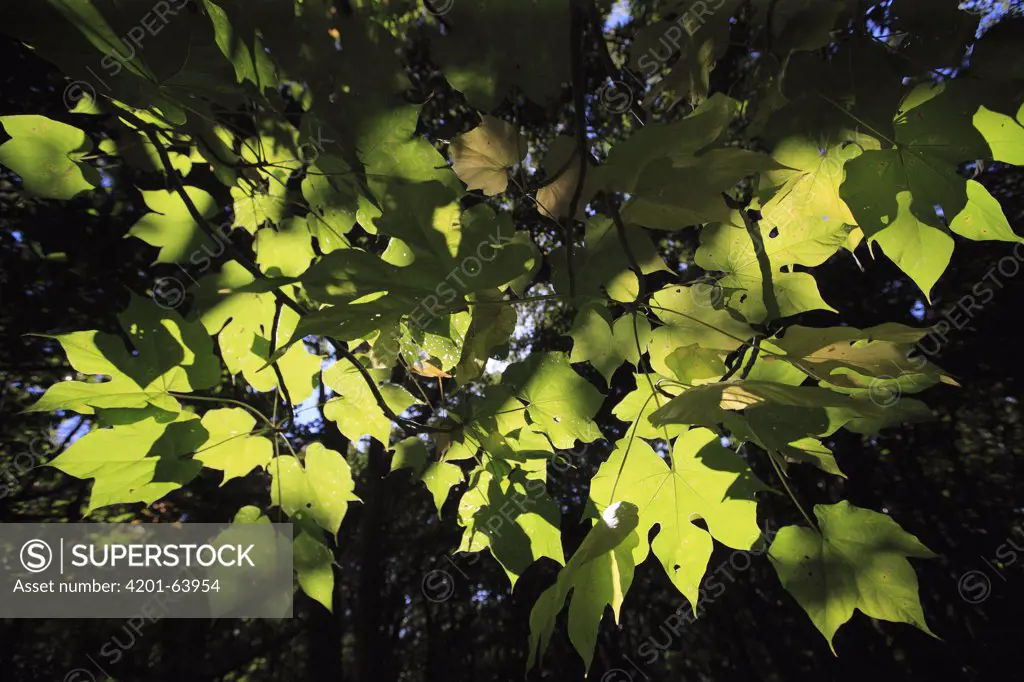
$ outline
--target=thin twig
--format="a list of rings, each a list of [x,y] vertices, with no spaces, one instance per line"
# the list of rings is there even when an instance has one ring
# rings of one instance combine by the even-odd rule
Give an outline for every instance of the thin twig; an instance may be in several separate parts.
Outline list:
[[[615,206],[609,193],[605,192],[604,196],[606,207],[614,222],[620,243],[624,251],[631,270],[637,278],[638,290],[637,301],[643,301],[646,297],[646,285],[642,269],[629,243],[625,225],[617,206]],[[658,410],[662,407],[655,384],[650,377],[654,367],[649,366],[647,373],[642,371],[642,360],[644,353],[640,343],[637,322],[637,312],[634,304],[632,314],[632,324],[634,341],[638,355],[637,360],[638,365],[645,377]],[[670,440],[666,426],[662,426],[662,431],[667,444]],[[638,416],[638,420],[644,417],[642,411]]]
[[[283,375],[279,367],[278,361],[272,360],[270,364],[273,369],[278,385],[278,392],[283,398],[285,404],[288,409],[288,418],[294,415],[294,407],[286,387]],[[269,347],[268,358],[273,358],[276,350],[277,338],[277,332],[283,307],[279,299],[275,306],[275,312],[272,323],[272,328],[270,332],[270,343]]]

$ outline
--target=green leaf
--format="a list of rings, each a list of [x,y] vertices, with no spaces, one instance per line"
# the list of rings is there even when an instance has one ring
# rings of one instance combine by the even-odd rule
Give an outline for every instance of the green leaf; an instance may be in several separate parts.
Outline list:
[[[145,73],[151,76],[140,64],[140,60],[134,56],[129,60],[124,60],[122,55],[117,51],[120,44],[119,36],[93,2],[76,2],[72,0],[55,0],[49,4],[55,8],[86,37],[91,44],[103,54],[122,60],[124,66],[135,73]]]
[[[695,256],[696,263],[706,270],[726,273],[715,284],[721,289],[728,308],[737,312],[751,324],[764,322],[770,314],[765,298],[769,286],[780,317],[787,317],[813,310],[836,311],[823,300],[814,277],[809,273],[792,271],[792,265],[816,266],[821,264],[845,243],[848,229],[840,223],[833,223],[827,232],[813,222],[793,223],[776,229],[762,221],[755,224],[761,235],[761,244],[756,248],[739,214],[734,211],[729,221],[709,226],[700,232],[701,245]],[[764,281],[760,258],[767,258],[770,268],[770,282]]]
[[[176,412],[181,409],[176,400],[159,390],[147,391],[127,373],[130,360],[120,339],[113,335],[95,331],[82,331],[51,337],[59,342],[67,355],[69,362],[79,373],[109,377],[109,381],[64,381],[50,386],[40,400],[28,408],[28,412],[72,410],[81,414],[94,414],[96,409],[129,408],[141,408],[151,404],[160,408]]]
[[[846,3],[842,0],[781,0],[781,2],[769,4],[769,0],[758,0],[757,4],[762,5],[760,10],[766,14],[771,12],[771,25],[774,35],[773,50],[782,56],[789,52],[814,50],[824,47],[832,41],[831,31]]]
[[[879,242],[884,253],[905,273],[911,278],[930,302],[930,292],[950,261],[954,247],[953,240],[944,231],[918,219],[911,211],[912,194],[906,191],[897,193],[894,205],[887,206],[891,214],[871,213],[864,203],[856,204],[858,196],[851,193],[846,200],[858,207],[858,220],[878,221],[886,225],[886,229],[869,237],[869,243]],[[880,161],[881,165],[872,166],[866,165],[857,167],[857,176],[851,171],[851,178],[855,182],[864,182],[864,178],[882,178],[886,184],[894,181],[898,170],[893,168],[890,159],[868,159],[869,162]],[[876,186],[867,190],[875,196],[882,190]]]
[[[799,435],[814,436],[830,435],[844,426],[858,433],[873,433],[888,426],[905,421],[919,421],[929,418],[931,413],[922,403],[910,399],[875,402],[841,394],[827,389],[807,386],[789,386],[770,382],[749,380],[712,383],[691,388],[674,398],[650,416],[652,425],[679,424],[698,425],[712,427],[721,422],[729,426],[736,423],[736,413],[742,412],[748,421],[748,430],[752,415],[766,408],[800,408],[801,423],[807,423],[812,430]],[[763,420],[770,425],[779,418],[776,411],[774,418]]]
[[[762,535],[757,525],[755,493],[767,489],[736,454],[722,446],[717,435],[708,429],[698,427],[677,437],[669,465],[643,440],[623,438],[591,482],[590,497],[600,511],[614,501],[625,501],[638,506],[640,517],[638,532],[640,543],[634,550],[634,560],[638,565],[646,558],[648,551],[646,537],[656,524],[661,528],[650,545],[672,582],[689,601],[696,614],[699,587],[713,549],[712,537],[735,549],[750,550]],[[709,527],[707,532],[693,523],[700,519]]]
[[[971,213],[957,224],[966,234],[977,237],[986,236],[974,223],[984,216],[998,220],[987,233],[988,238],[1004,239],[1013,232],[993,212],[980,185],[974,188],[975,197],[968,197],[967,180],[958,174],[956,166],[959,162],[985,157],[989,150],[985,141],[971,122],[975,107],[966,86],[938,84],[921,85],[905,98],[893,120],[892,148],[866,151],[845,165],[847,176],[839,192],[870,243],[877,242],[885,253],[915,282],[927,297],[948,264],[954,247],[952,238],[936,211],[939,206],[946,220],[956,221],[965,208]]]
[[[720,93],[716,93],[689,116],[671,124],[651,124],[642,128],[625,141],[613,146],[606,164],[595,170],[595,186],[621,192],[633,192],[643,171],[650,163],[665,157],[669,158],[673,165],[689,163],[697,152],[716,141],[725,131],[730,122],[739,109],[739,103]]]
[[[572,448],[577,440],[587,443],[601,438],[601,433],[593,419],[603,401],[603,396],[596,388],[573,370],[565,354],[559,353],[546,353],[531,356],[528,360],[509,366],[503,376],[503,382],[514,390],[517,396],[528,403],[527,412],[535,428],[548,436],[556,448]]]
[[[80,129],[39,115],[16,115],[0,117],[0,121],[11,139],[0,146],[0,162],[20,175],[27,191],[43,198],[68,200],[85,191],[89,191],[99,184],[99,175],[93,168],[81,162],[82,158],[92,150],[93,144]]]
[[[612,219],[601,214],[586,221],[584,248],[574,249],[574,271],[577,295],[600,297],[604,288],[609,298],[621,302],[634,302],[639,294],[639,283],[632,269]],[[626,240],[643,274],[669,270],[647,233],[639,227],[627,227]],[[551,281],[559,292],[568,293],[568,279],[567,262],[564,246],[552,251],[548,259],[552,268]]]
[[[632,424],[630,432],[641,438],[669,440],[686,429],[673,425],[657,428],[650,423],[649,416],[667,402],[669,398],[659,393],[658,388],[673,396],[679,389],[671,384],[661,383],[664,378],[656,374],[634,374],[636,388],[625,396],[611,411],[618,419]]]
[[[454,368],[461,358],[464,344],[472,316],[469,312],[464,311],[453,315],[440,315],[429,318],[426,324],[418,325],[412,317],[404,324],[407,333],[403,336],[402,352],[410,366],[419,365],[425,355],[435,369],[445,372]]]
[[[184,202],[176,192],[164,190],[141,191],[146,205],[151,211],[138,220],[129,230],[128,234],[161,249],[154,263],[197,263],[200,258],[209,262],[209,256],[214,256],[223,250],[223,244],[213,242],[201,229],[189,212]],[[204,218],[210,218],[219,211],[216,202],[210,194],[196,187],[185,187],[186,193]],[[227,235],[219,235],[222,240],[228,240]],[[199,253],[202,249],[206,254],[206,259]]]
[[[308,202],[311,212],[307,219],[310,232],[316,237],[321,252],[328,253],[339,248],[346,248],[349,244],[345,237],[356,222],[359,202],[362,196],[356,185],[355,173],[343,159],[327,154],[321,154],[307,170],[301,184],[302,195]]]
[[[845,477],[831,452],[820,440],[808,434],[828,434],[830,427],[828,415],[821,409],[788,405],[765,404],[748,410],[741,414],[725,416],[723,423],[735,439],[756,444],[775,460],[784,471],[792,463],[810,464],[827,473]]]
[[[467,185],[468,190],[480,189],[488,197],[504,192],[508,182],[507,169],[517,163],[524,155],[527,147],[525,139],[513,126],[506,122],[490,116],[484,116],[480,125],[466,133],[458,136],[452,141],[450,151],[454,173]]]
[[[888,516],[842,502],[832,505],[816,505],[814,509],[820,531],[792,526],[780,529],[768,554],[782,583],[804,609],[832,648],[835,631],[852,617],[856,608],[873,618],[910,624],[933,636],[925,621],[918,596],[917,577],[907,557],[932,558],[936,556],[914,536],[906,532]]]
[[[269,366],[271,330],[275,316],[276,305],[274,294],[249,292],[242,289],[254,283],[254,277],[235,261],[229,261],[217,272],[205,276],[194,289],[201,322],[209,334],[215,335],[227,368],[232,375],[240,373],[252,388],[261,392],[273,390],[278,384],[274,369]],[[298,342],[289,346],[277,363],[283,377],[288,395],[293,404],[300,403],[310,396],[316,386],[321,364],[320,357],[308,351],[304,343]],[[282,308],[278,323],[276,338],[279,350],[296,334],[299,315],[288,308]]]
[[[213,351],[213,341],[199,322],[183,319],[176,311],[163,308],[153,300],[133,295],[127,308],[117,316],[130,341],[139,352],[133,359],[131,375],[150,390],[189,392],[212,387],[219,383],[221,376],[220,363]]]
[[[690,286],[669,286],[655,293],[652,297],[651,308],[664,325],[653,330],[650,342],[650,359],[653,370],[664,376],[671,376],[675,373],[668,363],[669,356],[673,356],[673,364],[689,361],[677,353],[680,348],[704,349],[717,352],[722,358],[745,343],[753,334],[753,329],[747,324],[734,318],[728,311],[715,309],[713,293],[705,284]],[[701,353],[702,362],[714,362],[713,355]]]
[[[192,480],[202,468],[201,462],[186,457],[196,451],[207,439],[207,434],[197,416],[180,412],[171,422],[152,416],[130,423],[94,430],[76,441],[49,464],[65,473],[78,478],[95,478],[85,514],[108,505],[140,502],[149,505]]]
[[[405,249],[395,249],[385,254],[392,262],[356,249],[346,249],[333,252],[323,257],[300,278],[312,299],[336,306],[352,303],[370,295],[388,293],[401,313],[438,316],[437,310],[453,311],[462,306],[466,295],[506,285],[534,267],[535,251],[531,246],[512,238],[513,229],[509,213],[496,214],[487,205],[478,205],[463,213],[444,188],[434,183],[396,189],[393,194],[403,201],[393,206],[379,224],[382,231],[400,239]]]
[[[410,469],[414,475],[419,476],[426,468],[429,457],[426,446],[419,438],[413,436],[397,442],[391,448],[394,452],[391,463],[391,473],[400,469]]]
[[[376,223],[381,231],[398,238],[412,250],[413,261],[423,257],[432,258],[445,265],[452,265],[464,237],[461,228],[461,209],[457,200],[457,193],[437,182],[392,187],[386,201],[381,203],[385,213]]]
[[[674,377],[685,384],[694,385],[715,381],[726,373],[727,369],[722,354],[712,349],[706,349],[694,344],[678,347],[664,358],[664,363],[672,372]]]
[[[133,130],[125,129],[117,142],[110,138],[102,140],[99,146],[99,150],[108,154],[121,156],[122,160],[134,169],[144,173],[156,173],[166,176],[166,169],[163,165],[160,154],[153,142],[143,134]],[[194,165],[190,156],[161,145],[166,153],[172,168],[182,177],[187,176]],[[91,98],[85,98],[79,102],[92,101]]]
[[[244,36],[244,31],[235,29],[226,11],[211,0],[203,0],[203,5],[214,29],[216,44],[225,57],[231,62],[234,68],[237,81],[241,83],[247,80],[259,85],[257,70],[252,51]]]
[[[234,478],[243,477],[255,468],[266,468],[273,455],[273,444],[264,437],[250,435],[256,423],[255,418],[245,410],[240,408],[212,409],[204,414],[201,421],[203,427],[209,434],[207,441],[196,454],[195,459],[202,462],[203,466],[224,472],[221,486]]]
[[[463,482],[464,476],[461,469],[454,465],[443,462],[432,462],[424,471],[421,476],[422,481],[431,495],[439,516],[442,508],[450,492],[451,488]]]
[[[300,587],[310,597],[325,607],[328,611],[332,611],[334,582],[333,565],[333,554],[328,547],[305,532],[300,530],[293,542],[293,558],[295,570]]]
[[[500,384],[485,387],[481,398],[472,400],[456,416],[463,424],[462,432],[452,443],[444,459],[450,461],[464,460],[473,458],[481,447],[492,456],[504,459],[513,459],[515,446],[510,440],[512,432],[524,430],[527,426],[524,405],[512,395],[508,386]]]
[[[1022,105],[1015,119],[1010,116],[990,110],[984,106],[979,107],[972,120],[973,124],[984,138],[990,149],[993,160],[1016,165],[1024,165],[1024,105]]]
[[[774,345],[786,353],[786,357],[768,356],[767,361],[786,360],[809,376],[842,389],[862,389],[867,392],[880,379],[899,382],[901,392],[917,393],[940,382],[958,386],[955,380],[923,356],[908,357],[921,339],[929,333],[929,329],[916,329],[893,323],[887,323],[863,330],[847,327],[817,329],[795,325],[787,329],[784,337],[774,341]]]
[[[391,464],[391,472],[404,468],[409,469],[418,477],[430,493],[439,516],[442,508],[449,495],[451,488],[465,481],[462,471],[458,466],[445,462],[430,461],[426,447],[422,441],[415,437],[410,437],[396,443],[393,447],[395,452]]]
[[[999,203],[984,186],[973,180],[968,180],[966,188],[967,196],[967,205],[950,223],[950,230],[966,238],[978,241],[989,241],[1024,242],[1023,238],[1014,233]]]
[[[564,565],[564,556],[561,543],[559,507],[547,492],[545,483],[538,472],[527,472],[518,466],[505,476],[496,476],[493,471],[508,471],[507,467],[494,465],[489,468],[479,467],[470,474],[470,487],[459,501],[459,523],[465,528],[459,551],[476,552],[488,548],[505,571],[513,588],[519,578],[531,564],[544,556]]]
[[[285,513],[299,521],[309,518],[323,529],[336,536],[347,510],[349,502],[361,500],[354,494],[354,485],[349,464],[341,454],[318,443],[312,443],[305,449],[304,468],[295,457],[284,455],[275,458],[267,467],[272,476],[271,487],[271,504],[282,508]]]
[[[536,191],[536,202],[539,213],[557,222],[567,218],[572,206],[572,201],[580,182],[580,164],[576,139],[563,135],[556,138],[550,145],[544,159],[543,166],[548,182]],[[581,215],[583,209],[587,202],[584,196],[586,190],[580,190],[581,194],[577,208],[577,218]]]
[[[879,149],[879,142],[873,138],[855,131],[843,130],[814,140],[802,134],[786,137],[775,146],[772,156],[783,168],[766,172],[763,177],[767,186],[774,190],[762,209],[763,218],[783,229],[796,222],[798,230],[807,236],[796,243],[805,249],[811,247],[817,232],[831,233],[840,228],[842,224],[855,224],[854,217],[840,196],[840,187],[846,177],[845,164],[868,149]],[[819,264],[836,250],[832,249],[828,254],[815,257]],[[830,240],[819,246],[823,251],[832,246]]]
[[[601,304],[586,304],[578,313],[570,334],[574,342],[569,361],[573,363],[589,361],[609,383],[618,367],[625,362],[638,366],[641,353],[646,353],[651,333],[650,323],[644,315],[626,313],[612,324],[610,312]]]
[[[323,409],[325,417],[336,423],[340,431],[351,441],[356,442],[366,434],[388,447],[391,431],[391,422],[378,404],[361,374],[349,360],[343,358],[323,372],[324,383],[339,395],[326,402]],[[390,373],[386,370],[370,370],[388,407],[398,416],[418,401],[404,388],[383,381]]]
[[[597,369],[607,382],[611,381],[612,376],[625,359],[620,352],[613,338],[611,313],[601,304],[588,304],[582,308],[577,315],[569,334],[573,339],[573,346],[570,358],[571,363],[589,362]]]
[[[513,0],[465,0],[446,8],[444,18],[449,30],[435,40],[433,53],[448,80],[454,88],[462,92],[473,107],[487,111],[493,110],[512,89],[516,89],[535,102],[546,103],[559,95],[561,83],[569,79],[569,50],[566,40],[569,35],[569,8],[561,3],[524,3]],[[530,36],[529,49],[522,49],[521,36]]]
[[[93,414],[95,409],[124,408],[141,408],[149,404],[175,413],[181,408],[169,392],[190,392],[212,387],[220,381],[221,373],[219,361],[213,352],[212,341],[198,322],[186,321],[175,311],[162,308],[152,300],[133,296],[128,308],[118,315],[125,333],[138,353],[130,355],[118,337],[98,332],[80,332],[52,337],[60,342],[73,366],[81,373],[110,376],[110,382],[67,381],[55,384],[28,411],[72,410],[81,414]]]
[[[310,231],[306,220],[301,218],[288,218],[281,222],[279,227],[267,227],[257,230],[255,242],[256,261],[261,271],[271,277],[297,277],[307,270],[315,256],[312,245]]]
[[[359,132],[358,149],[360,158],[364,164],[368,184],[379,206],[383,207],[388,204],[392,192],[419,183],[435,183],[445,187],[457,196],[464,191],[456,175],[448,168],[446,159],[423,137],[416,133],[420,107],[412,106],[402,106],[381,113],[366,121],[365,125]]]
[[[514,306],[500,303],[501,293],[483,291],[476,296],[477,304],[471,308],[472,318],[463,343],[461,356],[455,371],[456,379],[459,385],[464,385],[477,379],[482,375],[488,359],[492,356],[492,349],[506,345],[516,327],[518,315]]]
[[[281,222],[287,214],[287,187],[280,182],[271,180],[262,186],[254,184],[248,187],[231,186],[230,193],[233,201],[232,208],[235,217],[234,222],[250,234],[255,234],[258,229],[266,223],[276,224]]]
[[[267,524],[271,523],[270,519],[264,514],[260,508],[253,505],[245,505],[238,510],[232,520],[232,524],[260,523]]]
[[[644,315],[636,313],[627,313],[616,319],[612,326],[612,339],[618,353],[628,362],[639,367],[641,357],[648,349],[651,333],[651,327],[649,319]]]
[[[407,299],[411,309],[419,298],[436,286],[436,278],[428,279],[427,274],[420,268],[409,267],[401,268],[385,261],[377,256],[358,249],[341,249],[325,255],[303,274],[300,281],[310,297],[318,303],[339,306],[352,303],[364,298],[385,293]]]
[[[489,206],[480,204],[464,211],[461,216],[462,237],[452,267],[457,263],[461,274],[446,276],[445,281],[450,281],[448,277],[455,279],[456,291],[463,289],[474,293],[493,288],[502,288],[524,278],[528,279],[540,265],[540,258],[537,248],[526,234],[515,230],[510,212],[495,213]],[[474,263],[477,259],[482,263],[478,271]],[[435,293],[441,286],[435,285]],[[436,281],[438,272],[433,274]]]
[[[541,661],[553,635],[556,619],[570,591],[573,595],[570,606],[568,623],[570,640],[582,658],[588,671],[593,658],[598,628],[607,606],[611,606],[617,622],[623,600],[632,582],[634,572],[633,551],[639,541],[637,532],[639,516],[636,506],[627,501],[618,501],[607,506],[570,560],[559,573],[555,584],[543,593],[533,607],[530,617],[530,648],[527,671]]]
[[[666,157],[648,164],[640,174],[631,200],[623,210],[623,219],[648,227],[670,231],[696,224],[728,221],[729,210],[721,194],[733,188],[743,177],[779,167],[770,157],[756,152],[734,148],[712,149],[697,157],[678,159]]]

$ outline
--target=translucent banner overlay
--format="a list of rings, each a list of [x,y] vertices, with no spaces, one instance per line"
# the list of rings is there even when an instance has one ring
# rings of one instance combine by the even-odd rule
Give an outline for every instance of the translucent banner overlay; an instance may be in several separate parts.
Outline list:
[[[179,618],[292,617],[292,526],[288,524],[253,523],[249,524],[46,524],[0,524],[0,618],[114,618],[127,617]]]

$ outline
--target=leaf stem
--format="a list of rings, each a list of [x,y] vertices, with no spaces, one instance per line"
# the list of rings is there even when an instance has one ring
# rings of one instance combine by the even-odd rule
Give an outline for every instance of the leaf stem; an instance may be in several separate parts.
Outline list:
[[[871,126],[851,112],[847,110],[830,98],[820,93],[817,93],[818,97],[830,104],[841,112],[844,113],[856,122],[864,127],[875,135],[889,143],[894,147],[899,146],[896,142]]]
[[[787,482],[786,478],[772,453],[766,451],[769,459],[786,492],[790,498],[810,527],[820,535],[820,530],[797,499]]]
[[[689,314],[648,303],[643,305],[648,308],[654,310],[660,310],[674,314],[689,319],[732,339],[744,346],[753,347],[751,342],[735,336]],[[761,352],[778,357],[787,357],[783,354],[774,352],[761,347]]]
[[[273,430],[277,430],[275,424],[258,409],[244,402],[228,398],[200,396],[196,395],[174,392],[167,392],[173,397],[179,399],[193,400],[229,404],[245,409],[261,419],[267,426]]]
[[[637,416],[632,425],[627,446],[611,489],[608,504],[611,505],[614,501],[615,492],[625,466],[626,460],[631,449],[632,444],[635,437],[639,420],[643,418],[643,414],[651,400],[655,395],[654,391],[644,402]]]

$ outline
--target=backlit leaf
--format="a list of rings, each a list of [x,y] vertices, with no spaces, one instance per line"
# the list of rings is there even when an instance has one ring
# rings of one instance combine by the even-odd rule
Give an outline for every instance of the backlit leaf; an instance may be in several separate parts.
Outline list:
[[[513,126],[502,120],[489,116],[484,116],[481,125],[453,139],[450,149],[454,171],[470,190],[479,189],[489,196],[504,192],[508,181],[507,170],[521,159],[526,150],[526,142]]]
[[[0,117],[0,123],[11,139],[0,145],[0,163],[20,174],[26,190],[41,197],[66,200],[95,187],[100,182],[97,172],[89,166],[81,162],[81,158],[92,150],[92,143],[80,129],[39,115],[16,115]]]
[[[842,502],[832,505],[816,505],[814,510],[821,534],[809,528],[790,526],[780,530],[771,546],[769,555],[782,583],[804,609],[832,647],[835,631],[853,616],[856,608],[872,618],[909,623],[931,635],[919,603],[917,577],[907,558],[932,558],[936,556],[914,536],[906,532],[888,516]]]

